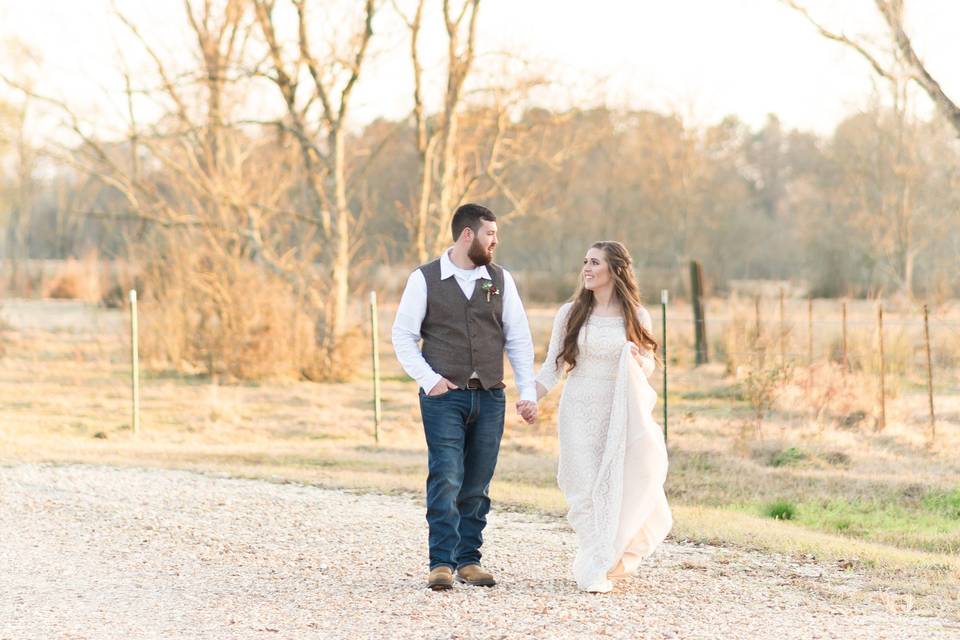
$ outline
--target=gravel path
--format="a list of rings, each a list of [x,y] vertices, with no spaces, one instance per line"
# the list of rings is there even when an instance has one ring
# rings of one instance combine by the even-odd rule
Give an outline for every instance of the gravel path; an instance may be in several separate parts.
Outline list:
[[[225,478],[184,472],[83,466],[14,465],[0,468],[0,639],[57,638],[519,638],[876,638],[958,638],[960,625],[911,613],[895,613],[878,598],[861,594],[861,578],[854,572],[756,553],[697,545],[666,543],[641,572],[609,595],[578,593],[567,572],[574,537],[561,520],[508,512],[491,514],[484,562],[498,574],[502,584],[492,589],[458,587],[451,592],[434,593],[424,588],[426,527],[421,506],[413,498],[355,494],[298,485]]]

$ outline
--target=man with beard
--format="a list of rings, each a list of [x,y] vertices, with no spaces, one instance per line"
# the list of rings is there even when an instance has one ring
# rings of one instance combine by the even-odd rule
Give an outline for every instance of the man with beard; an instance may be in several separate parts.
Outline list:
[[[506,270],[491,261],[498,241],[496,218],[490,210],[477,204],[464,204],[456,210],[451,224],[454,244],[438,258],[411,273],[399,305],[392,331],[393,346],[403,369],[419,384],[420,406],[428,452],[428,476],[426,486],[427,519],[429,527],[429,587],[434,590],[451,589],[454,578],[469,585],[495,586],[494,576],[480,566],[482,535],[490,505],[488,489],[494,471],[504,426],[505,402],[502,355],[506,350],[521,394],[516,410],[529,424],[536,420],[537,408],[533,364],[534,351],[528,323],[514,280]]]

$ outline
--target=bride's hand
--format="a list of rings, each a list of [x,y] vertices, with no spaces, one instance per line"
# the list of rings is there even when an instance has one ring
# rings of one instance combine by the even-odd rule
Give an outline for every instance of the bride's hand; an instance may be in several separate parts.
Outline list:
[[[640,368],[648,378],[654,371],[656,366],[656,362],[653,356],[648,352],[641,352],[636,346],[631,344],[631,352],[634,359],[640,367]]]

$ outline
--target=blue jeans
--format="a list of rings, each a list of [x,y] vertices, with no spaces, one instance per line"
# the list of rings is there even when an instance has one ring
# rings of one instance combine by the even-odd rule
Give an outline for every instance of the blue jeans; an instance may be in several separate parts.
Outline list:
[[[443,565],[458,568],[468,564],[479,564],[481,556],[482,535],[490,505],[488,490],[495,468],[504,427],[505,407],[504,389],[454,389],[434,398],[420,391],[420,405],[428,451],[428,476],[426,486],[427,519],[429,527],[429,551],[430,569]]]

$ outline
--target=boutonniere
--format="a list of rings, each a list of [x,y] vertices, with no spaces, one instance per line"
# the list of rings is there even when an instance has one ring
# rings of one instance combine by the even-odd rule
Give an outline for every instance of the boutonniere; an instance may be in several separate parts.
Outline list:
[[[486,301],[489,303],[491,300],[491,296],[500,294],[500,292],[491,281],[487,281],[482,284],[481,288],[486,294]]]

